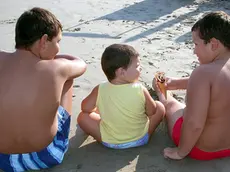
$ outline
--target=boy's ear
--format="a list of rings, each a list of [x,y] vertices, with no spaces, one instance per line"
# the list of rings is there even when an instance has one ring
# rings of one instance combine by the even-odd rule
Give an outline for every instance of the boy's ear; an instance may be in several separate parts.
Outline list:
[[[39,45],[41,49],[45,49],[47,45],[48,37],[48,36],[49,35],[45,34],[40,38]]]
[[[220,41],[215,38],[213,38],[210,40],[211,46],[212,51],[214,51],[218,49],[219,47]]]
[[[124,76],[124,69],[121,67],[117,69],[115,73],[117,77],[118,76],[121,77],[119,76]]]

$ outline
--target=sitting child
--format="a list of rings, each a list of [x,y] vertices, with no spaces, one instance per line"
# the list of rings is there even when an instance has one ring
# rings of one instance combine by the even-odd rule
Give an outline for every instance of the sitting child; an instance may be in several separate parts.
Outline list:
[[[82,102],[81,107],[82,111],[79,115],[77,120],[79,125],[85,132],[93,137],[107,147],[117,149],[122,149],[141,146],[147,144],[151,135],[162,120],[165,113],[165,109],[162,103],[153,100],[146,88],[140,83],[137,82],[140,75],[141,68],[140,67],[139,54],[134,48],[128,45],[118,44],[113,44],[105,49],[101,61],[102,68],[108,80],[109,81],[97,85],[92,91]]]

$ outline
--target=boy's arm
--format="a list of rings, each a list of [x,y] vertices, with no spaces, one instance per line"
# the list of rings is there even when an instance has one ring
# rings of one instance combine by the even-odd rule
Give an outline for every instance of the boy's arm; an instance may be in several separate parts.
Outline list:
[[[151,116],[157,114],[165,114],[165,109],[163,105],[159,102],[158,101],[154,101],[153,99],[146,88],[144,87],[143,86],[143,90],[145,98],[145,107],[147,116]]]
[[[171,90],[186,89],[187,89],[188,81],[189,81],[189,77],[184,77],[186,78],[166,78],[166,89]]]
[[[96,86],[88,96],[82,101],[81,106],[81,110],[84,112],[90,113],[96,111],[96,104],[98,92],[99,85],[97,86]]]
[[[210,82],[208,78],[209,74],[207,71],[207,69],[200,66],[201,67],[196,68],[192,74],[188,84],[187,95],[187,99],[188,97],[187,103],[184,114],[184,121],[183,123],[181,132],[182,132],[179,144],[178,155],[182,157],[186,157],[195,145],[199,138],[204,128],[208,113],[208,111],[210,100]]]
[[[86,63],[81,59],[80,58],[67,55],[57,55],[54,60],[55,61],[58,63],[58,70],[61,76],[62,76],[67,79],[65,80],[73,79],[82,75],[86,70]]]

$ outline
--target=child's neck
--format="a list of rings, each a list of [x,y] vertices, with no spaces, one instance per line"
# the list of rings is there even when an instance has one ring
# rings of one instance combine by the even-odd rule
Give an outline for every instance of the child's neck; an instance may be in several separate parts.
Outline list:
[[[230,57],[230,50],[229,49],[225,49],[219,52],[219,53],[213,61],[222,60],[228,60]]]
[[[117,78],[114,79],[109,82],[115,85],[129,84],[132,82],[128,82],[128,81]]]

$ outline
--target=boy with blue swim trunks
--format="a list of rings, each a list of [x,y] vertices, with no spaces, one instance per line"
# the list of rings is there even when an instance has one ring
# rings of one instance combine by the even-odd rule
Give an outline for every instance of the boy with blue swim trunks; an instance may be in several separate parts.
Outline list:
[[[61,163],[68,148],[68,138],[70,127],[70,116],[72,108],[72,91],[73,79],[81,75],[85,72],[86,66],[85,62],[79,58],[66,55],[56,55],[59,51],[59,41],[61,40],[62,26],[55,16],[47,10],[40,8],[34,8],[24,12],[19,18],[17,22],[15,31],[16,51],[11,53],[0,51],[0,133],[1,137],[0,142],[0,170],[11,172],[18,172],[30,170],[37,170],[52,167]]]
[[[122,149],[141,146],[147,144],[150,136],[154,131],[163,118],[165,111],[163,104],[157,101],[154,101],[145,87],[140,83],[138,81],[140,74],[140,64],[139,55],[135,49],[129,45],[117,44],[113,44],[105,49],[101,61],[102,68],[109,81],[97,85],[87,97],[83,101],[81,106],[83,111],[79,115],[77,120],[79,125],[84,131],[92,136],[106,147],[117,149]]]

